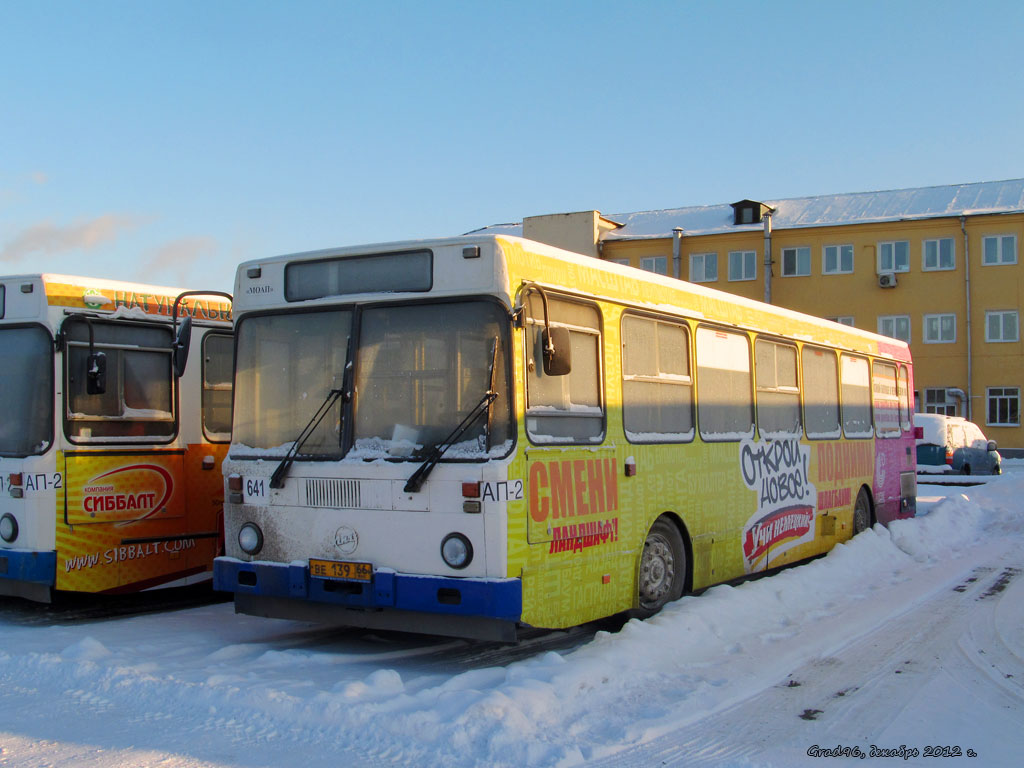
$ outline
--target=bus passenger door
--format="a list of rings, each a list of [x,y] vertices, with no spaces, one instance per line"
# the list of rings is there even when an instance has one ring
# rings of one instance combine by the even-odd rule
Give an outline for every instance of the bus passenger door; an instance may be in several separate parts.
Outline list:
[[[211,567],[213,558],[224,553],[224,526],[223,522],[224,488],[221,466],[229,445],[224,444],[196,443],[188,446],[184,457],[186,498],[188,521],[187,529],[196,533],[197,565],[205,563],[207,569]]]
[[[189,517],[189,530],[201,532],[203,540],[198,548],[208,567],[212,567],[212,558],[224,552],[224,528],[223,521],[224,487],[221,466],[230,442],[232,413],[233,355],[233,335],[227,332],[209,331],[202,336],[200,360],[193,364],[192,376],[180,378],[180,387],[199,387],[200,413],[188,416],[197,422],[202,434],[198,440],[187,445],[185,460],[185,477],[187,488],[187,506]]]

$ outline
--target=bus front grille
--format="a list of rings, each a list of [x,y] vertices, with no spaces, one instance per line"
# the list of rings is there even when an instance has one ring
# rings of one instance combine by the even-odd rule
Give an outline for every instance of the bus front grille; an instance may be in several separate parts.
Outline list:
[[[345,479],[323,478],[306,478],[300,486],[299,506],[333,508],[390,509],[389,483],[385,483]]]
[[[313,507],[358,508],[361,500],[360,485],[358,480],[334,479],[317,479],[311,478],[305,480],[304,497],[300,502],[305,506]]]

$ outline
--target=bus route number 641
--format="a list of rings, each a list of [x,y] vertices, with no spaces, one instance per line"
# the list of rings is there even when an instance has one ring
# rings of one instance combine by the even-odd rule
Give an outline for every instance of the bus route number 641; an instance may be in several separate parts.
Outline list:
[[[245,478],[244,483],[244,487],[245,497],[248,502],[258,501],[265,502],[267,498],[266,485],[267,482],[265,478]]]

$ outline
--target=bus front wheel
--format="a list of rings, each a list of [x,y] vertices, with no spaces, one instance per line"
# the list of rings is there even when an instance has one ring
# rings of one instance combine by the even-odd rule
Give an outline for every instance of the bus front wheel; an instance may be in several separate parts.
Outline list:
[[[682,539],[678,528],[665,518],[659,518],[651,528],[644,543],[638,575],[638,603],[643,615],[653,615],[669,602],[682,596],[686,572],[686,557]]]

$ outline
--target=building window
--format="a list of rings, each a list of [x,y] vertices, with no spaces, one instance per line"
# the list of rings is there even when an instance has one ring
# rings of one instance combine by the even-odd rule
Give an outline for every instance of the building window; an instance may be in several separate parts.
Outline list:
[[[943,387],[941,388],[926,388],[924,391],[924,413],[952,416],[957,416],[957,402],[949,396],[947,388]]]
[[[909,315],[878,316],[878,333],[901,340],[909,344],[911,340],[910,319]]]
[[[641,268],[646,271],[661,275],[668,275],[668,270],[667,268],[668,260],[666,256],[654,256],[652,257],[643,257],[641,260]]]
[[[607,261],[617,264],[627,266],[631,266],[630,258],[611,258]]]
[[[1015,387],[987,388],[987,400],[988,404],[987,425],[992,426],[1020,426],[1019,411],[1019,388]]]
[[[923,240],[923,255],[922,270],[927,271],[950,270],[955,269],[955,247],[953,238]]]
[[[986,341],[995,343],[1012,342],[1019,342],[1019,332],[1018,311],[986,311]]]
[[[754,280],[756,277],[756,251],[733,251],[729,253],[729,281],[735,281]]]
[[[909,241],[890,241],[878,243],[878,272],[909,272]]]
[[[925,343],[952,343],[956,341],[956,314],[949,313],[947,314],[928,314],[924,316],[924,326],[923,339]]]
[[[775,210],[768,206],[757,201],[747,200],[743,200],[730,204],[734,211],[734,224],[738,225],[760,223],[763,219],[764,214]]]
[[[853,263],[854,252],[852,243],[851,244],[835,245],[825,246],[823,250],[823,274],[849,274],[854,272]]]
[[[825,318],[834,322],[852,327],[855,325],[854,316],[835,316],[831,317]]]
[[[1002,235],[1000,236],[987,236],[983,238],[983,265],[1017,264],[1016,235]]]
[[[805,276],[810,275],[810,271],[811,251],[809,247],[782,248],[782,276]]]
[[[696,253],[690,255],[690,282],[713,282],[718,281],[717,253]]]

